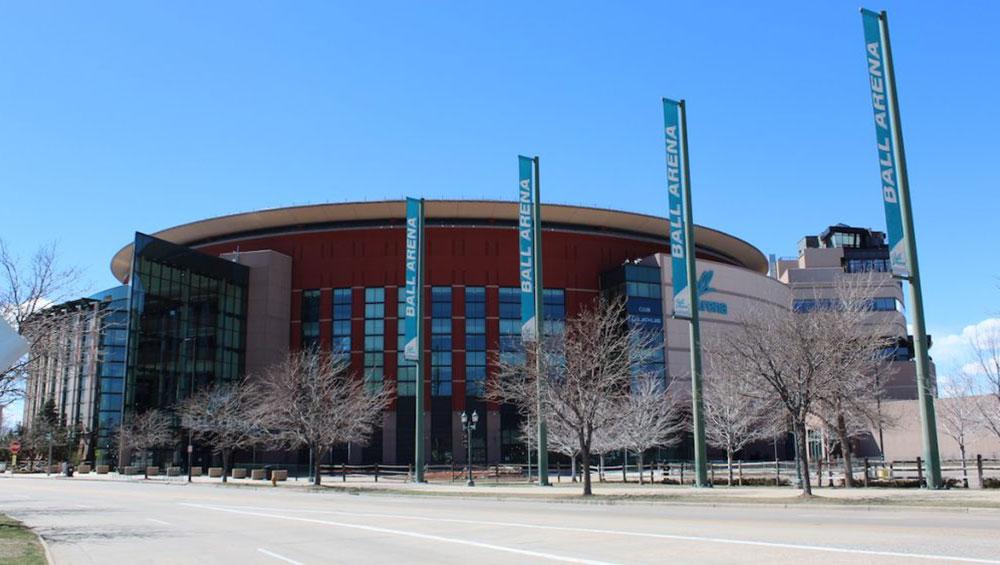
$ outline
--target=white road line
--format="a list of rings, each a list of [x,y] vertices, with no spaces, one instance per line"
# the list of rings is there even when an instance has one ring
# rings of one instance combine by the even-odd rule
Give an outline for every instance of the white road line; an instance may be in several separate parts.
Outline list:
[[[428,534],[356,524],[274,514],[248,511],[190,503],[178,503],[185,506],[238,514],[319,524],[415,538],[439,542],[450,543],[512,553],[532,557],[556,561],[587,564],[592,565],[607,565],[607,562],[598,561],[527,550],[492,544]]]
[[[327,514],[350,517],[363,517],[435,522],[443,522],[517,528],[536,529],[659,539],[723,544],[742,545],[834,553],[839,553],[930,560],[942,560],[999,565],[1000,560],[944,555],[857,549],[829,546],[823,546],[697,536],[628,531],[533,524],[524,523],[417,516],[395,514],[314,510],[279,509],[247,506],[240,509]]]
[[[164,521],[152,518],[146,518],[146,520],[155,523],[168,526],[172,525],[171,523]]]
[[[272,557],[279,560],[296,565],[305,565],[300,562],[283,556],[263,548],[258,548],[257,551]]]

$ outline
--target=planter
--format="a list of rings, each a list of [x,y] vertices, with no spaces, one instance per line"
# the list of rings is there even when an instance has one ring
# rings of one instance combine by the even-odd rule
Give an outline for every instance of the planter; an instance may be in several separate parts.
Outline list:
[[[154,476],[159,474],[159,467],[157,466],[148,466],[145,470],[145,474],[148,476]]]
[[[139,474],[139,467],[135,466],[128,466],[124,467],[124,474],[127,475],[135,475]]]
[[[263,469],[252,469],[251,472],[251,480],[261,480],[265,479],[266,475],[266,471]]]
[[[223,467],[208,467],[208,476],[212,478],[221,478],[223,475]]]
[[[99,474],[108,474],[110,471],[110,466],[108,465],[97,465],[96,468],[96,473]]]
[[[180,476],[181,472],[181,467],[175,466],[171,467],[167,467],[167,476],[175,477],[176,476]]]
[[[82,464],[77,468],[77,472],[81,474],[88,474],[90,473],[92,469],[91,465],[87,464]]]
[[[193,467],[189,470],[191,471],[191,476],[194,477],[198,477],[202,476],[203,472],[203,468],[201,467]]]
[[[48,472],[52,474],[58,474],[62,472],[62,468],[61,465],[55,464],[57,465],[49,465],[48,468]]]
[[[283,469],[281,470],[272,470],[272,480],[277,481],[287,481],[288,475],[288,471]]]
[[[232,478],[237,479],[245,479],[247,476],[247,468],[233,468],[232,471]]]

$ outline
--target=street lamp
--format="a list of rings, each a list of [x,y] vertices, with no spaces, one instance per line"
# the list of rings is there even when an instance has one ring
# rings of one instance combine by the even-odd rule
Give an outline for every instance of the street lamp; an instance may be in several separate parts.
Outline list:
[[[194,393],[195,366],[197,362],[197,336],[189,336],[183,339],[183,343],[192,342],[194,353],[192,356],[191,369],[189,376],[189,399]],[[189,426],[188,431],[187,451],[188,473],[187,482],[192,483],[193,435],[192,429]]]
[[[472,473],[472,460],[471,456],[472,452],[471,436],[472,432],[476,429],[476,425],[478,421],[478,412],[472,411],[471,419],[465,411],[461,415],[461,420],[463,428],[466,434],[467,446],[467,462],[468,468],[467,479],[467,486],[475,486]]]

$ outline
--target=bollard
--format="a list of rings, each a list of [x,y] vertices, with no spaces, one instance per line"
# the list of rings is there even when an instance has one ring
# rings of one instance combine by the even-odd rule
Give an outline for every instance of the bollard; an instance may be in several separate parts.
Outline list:
[[[979,488],[985,488],[984,483],[983,463],[981,454],[977,454],[976,460],[978,480],[979,482]]]
[[[870,467],[869,458],[865,457],[864,460],[864,486],[869,488],[869,475]]]
[[[738,460],[738,486],[743,486],[743,479],[742,464],[742,460]]]
[[[922,460],[919,456],[916,458],[917,474],[918,484],[923,485],[923,477]]]
[[[374,469],[374,482],[377,483],[379,478],[379,465],[380,464],[376,463]]]
[[[346,464],[347,463],[343,463],[342,466],[342,482],[346,482],[347,473]]]

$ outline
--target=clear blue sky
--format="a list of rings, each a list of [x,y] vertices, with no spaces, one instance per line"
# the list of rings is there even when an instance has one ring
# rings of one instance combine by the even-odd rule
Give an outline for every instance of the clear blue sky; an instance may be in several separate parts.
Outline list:
[[[109,257],[138,230],[150,231],[221,214],[294,204],[403,197],[514,198],[517,153],[542,156],[545,200],[666,214],[660,96],[688,99],[695,221],[741,236],[768,253],[794,256],[798,239],[837,222],[884,228],[858,2],[789,4],[673,2],[624,3],[410,2],[397,4],[308,2],[5,3],[0,21],[0,184],[3,206],[0,235],[25,255],[43,241],[58,239],[69,261],[86,267],[89,290],[110,286]],[[867,7],[889,9],[931,333],[951,334],[1000,310],[996,232],[1000,198],[996,181],[1000,44],[996,39],[998,4],[891,2]]]

